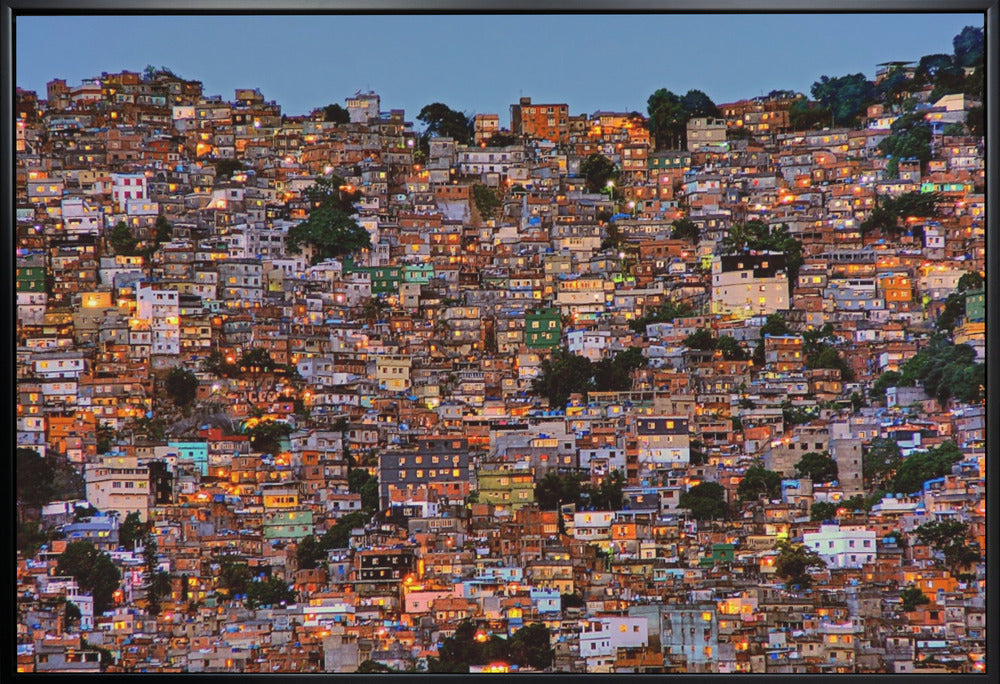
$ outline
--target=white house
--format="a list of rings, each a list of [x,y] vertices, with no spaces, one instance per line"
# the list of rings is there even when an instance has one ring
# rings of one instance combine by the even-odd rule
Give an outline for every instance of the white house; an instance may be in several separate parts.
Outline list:
[[[818,532],[807,532],[803,534],[803,542],[805,546],[819,555],[829,568],[860,568],[863,564],[874,562],[876,555],[876,532],[861,526],[841,526],[837,524],[823,524]]]

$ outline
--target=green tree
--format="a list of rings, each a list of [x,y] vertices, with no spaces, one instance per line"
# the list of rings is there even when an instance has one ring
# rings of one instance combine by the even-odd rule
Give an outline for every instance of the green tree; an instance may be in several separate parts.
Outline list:
[[[905,612],[912,612],[920,605],[925,605],[930,603],[930,599],[916,586],[909,586],[900,591],[900,597],[902,604],[902,610]]]
[[[473,118],[453,110],[443,103],[437,102],[423,106],[416,118],[426,124],[425,137],[449,137],[454,139],[457,144],[469,144],[474,131],[473,126]]]
[[[164,215],[160,214],[157,218],[154,227],[155,242],[159,245],[159,244],[170,241],[173,235],[173,229],[170,223]]]
[[[326,557],[326,552],[314,536],[306,536],[297,543],[296,550],[296,560],[299,569],[311,570],[316,568],[321,560]]]
[[[229,596],[234,596],[246,593],[247,586],[253,577],[252,573],[245,558],[236,554],[226,554],[218,557],[219,570],[216,576],[219,588],[225,589]]]
[[[276,456],[280,451],[282,439],[291,433],[292,427],[288,423],[271,420],[266,420],[258,423],[247,431],[250,438],[250,445],[252,449]]]
[[[215,162],[216,178],[220,180],[229,180],[236,172],[244,169],[244,165],[241,160],[233,158],[222,158]]]
[[[586,394],[593,389],[593,365],[590,360],[562,349],[557,349],[552,354],[551,358],[542,360],[540,373],[532,382],[532,391],[547,398],[551,407],[556,408],[565,407],[570,395],[574,393]]]
[[[355,528],[364,527],[369,519],[368,514],[362,511],[356,511],[339,517],[332,527],[328,529],[320,539],[320,547],[326,550],[347,548],[350,540],[351,530]]]
[[[783,540],[778,545],[778,554],[775,560],[775,571],[778,576],[785,580],[788,586],[807,589],[811,586],[812,580],[809,572],[810,568],[821,568],[826,567],[826,563],[813,551],[802,545]]]
[[[108,237],[109,244],[117,255],[128,256],[134,256],[138,255],[138,240],[124,221],[119,221],[112,229]]]
[[[114,441],[117,437],[117,431],[112,428],[109,424],[102,422],[98,425],[96,432],[97,442],[96,448],[98,454],[105,454],[110,451]]]
[[[792,127],[797,130],[821,128],[831,122],[831,113],[829,109],[823,107],[818,103],[809,101],[804,96],[793,102],[789,108],[789,122]]]
[[[603,478],[599,486],[595,489],[589,487],[585,488],[590,494],[590,503],[596,510],[620,510],[624,501],[623,489],[625,484],[625,478],[620,470],[614,470]]]
[[[682,239],[691,241],[697,243],[700,238],[700,231],[698,227],[693,221],[686,217],[674,220],[671,224],[671,239]]]
[[[519,140],[517,136],[511,134],[499,133],[494,133],[485,141],[487,147],[495,148],[502,147],[507,147],[519,144]]]
[[[370,659],[365,659],[355,671],[355,673],[370,674],[384,674],[395,673],[399,671],[378,661]]]
[[[560,474],[553,470],[549,470],[535,485],[535,498],[541,510],[556,510],[560,505],[575,504],[580,507],[584,501],[581,495],[583,493],[582,476],[575,473]]]
[[[693,89],[688,91],[681,99],[682,106],[689,118],[710,117],[716,117],[720,116],[720,112],[714,102],[701,90]]]
[[[776,313],[767,316],[764,325],[761,327],[760,334],[762,338],[766,335],[777,336],[789,335],[790,331],[782,315]]]
[[[651,313],[645,316],[629,322],[630,328],[637,332],[645,332],[648,325],[652,323],[669,322],[673,321],[675,318],[691,316],[694,312],[690,305],[684,302],[679,302],[672,300],[667,300]]]
[[[661,88],[650,95],[647,101],[647,111],[649,115],[647,122],[648,129],[653,139],[657,150],[666,149],[679,149],[683,148],[686,135],[686,124],[689,116],[684,108],[682,98],[669,90]]]
[[[177,406],[186,407],[193,403],[196,397],[199,383],[197,376],[192,371],[179,367],[174,367],[168,372],[164,384],[164,388],[168,396]]]
[[[870,395],[872,400],[877,400],[884,403],[887,388],[901,386],[901,380],[902,376],[899,372],[890,370],[882,374],[876,379],[872,385]]]
[[[953,40],[955,63],[959,66],[964,67],[982,65],[984,58],[984,33],[982,27],[966,26]]]
[[[313,186],[305,192],[313,205],[308,219],[291,227],[287,232],[286,245],[290,253],[300,253],[303,245],[311,245],[314,251],[312,263],[317,263],[325,259],[343,256],[371,246],[369,232],[357,224],[353,216],[357,212],[354,203],[361,194],[345,184],[343,179],[332,174],[317,178]]]
[[[799,462],[795,464],[796,474],[801,477],[808,477],[815,483],[828,483],[837,480],[838,476],[838,469],[836,461],[828,455],[815,452],[808,452],[802,456]]]
[[[901,451],[899,446],[893,439],[879,437],[873,439],[869,445],[863,449],[863,476],[868,488],[885,488],[891,480],[902,461]]]
[[[143,523],[138,512],[130,512],[125,518],[119,529],[119,545],[128,550],[134,550],[137,543],[143,539],[147,525]]]
[[[592,192],[599,192],[605,189],[608,181],[618,178],[615,163],[603,155],[598,153],[591,153],[580,165],[580,171],[586,180],[587,187]]]
[[[519,629],[508,641],[510,664],[516,664],[522,667],[528,667],[538,670],[543,670],[552,664],[554,657],[554,651],[550,644],[550,632],[547,626],[540,622],[536,622]]]
[[[16,475],[17,497],[18,503],[30,506],[40,506],[49,502],[55,491],[52,482],[54,478],[55,471],[46,459],[41,456],[33,449],[22,447],[16,447]]]
[[[695,349],[705,351],[709,351],[716,348],[716,340],[710,330],[702,328],[684,338],[683,344],[690,349]]]
[[[350,114],[347,110],[337,103],[333,103],[323,108],[324,123],[325,122],[340,124],[346,124],[350,122]]]
[[[929,480],[941,477],[951,472],[952,465],[960,460],[963,454],[954,442],[949,441],[923,452],[914,452],[904,459],[897,468],[891,486],[891,491],[902,494],[911,494],[921,491],[924,483]]]
[[[120,572],[107,553],[98,551],[92,543],[87,541],[69,542],[57,561],[56,574],[70,576],[75,579],[82,590],[92,594],[94,606],[94,615],[100,615],[112,605],[114,592],[118,589],[121,576]]]
[[[962,566],[980,561],[982,557],[980,551],[968,544],[967,539],[969,531],[969,524],[955,520],[926,522],[915,529],[916,536],[921,543],[931,546],[935,550],[943,555],[945,565],[954,573]]]
[[[692,487],[680,495],[679,502],[680,507],[688,510],[691,516],[698,520],[718,520],[728,518],[729,510],[726,500],[726,490],[722,485],[716,482],[702,482]]]
[[[733,337],[727,335],[723,335],[718,338],[715,348],[721,351],[724,359],[732,361],[733,360],[739,361],[748,359],[749,355],[739,342]]]
[[[840,77],[831,78],[824,75],[818,81],[813,83],[811,90],[812,96],[831,112],[834,125],[850,125],[855,123],[858,117],[875,98],[875,91],[874,84],[867,80],[863,73],[857,73]]]
[[[592,365],[594,389],[598,391],[626,391],[632,389],[632,371],[648,366],[648,362],[638,347],[631,347],[610,358],[605,358]]]
[[[501,198],[497,192],[485,185],[477,183],[472,185],[473,199],[476,207],[480,214],[484,219],[495,218],[498,210],[502,204]]]
[[[262,606],[275,606],[294,603],[296,599],[295,591],[285,582],[274,575],[266,579],[249,581],[246,586],[246,606],[252,609]]]
[[[838,508],[837,504],[829,502],[817,502],[812,504],[810,511],[810,521],[815,522],[820,522],[829,520],[833,520],[836,516]]]
[[[767,469],[760,465],[753,465],[748,468],[741,479],[737,492],[740,501],[749,501],[756,500],[763,496],[767,499],[779,499],[781,495],[781,474]]]

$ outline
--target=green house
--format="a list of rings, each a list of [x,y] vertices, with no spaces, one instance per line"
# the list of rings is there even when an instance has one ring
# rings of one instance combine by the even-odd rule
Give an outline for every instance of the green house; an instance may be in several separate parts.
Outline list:
[[[434,277],[434,269],[433,264],[428,263],[408,265],[402,268],[402,278],[403,282],[425,284],[429,282]]]
[[[541,308],[526,313],[525,328],[525,342],[528,347],[536,349],[551,348],[558,346],[561,340],[562,324],[561,316],[557,308]]]
[[[965,303],[966,313],[966,321],[981,322],[985,320],[985,293],[983,289],[971,290],[966,293]]]
[[[262,526],[265,540],[293,540],[297,541],[313,534],[314,528],[313,510],[305,508],[297,508],[293,509],[279,509],[265,513]]]
[[[45,292],[45,285],[46,269],[43,267],[22,267],[16,269],[16,290],[19,292]]]

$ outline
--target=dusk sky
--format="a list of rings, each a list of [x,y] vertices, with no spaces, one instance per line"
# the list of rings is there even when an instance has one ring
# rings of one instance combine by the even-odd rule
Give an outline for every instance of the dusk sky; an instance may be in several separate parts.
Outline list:
[[[71,86],[104,72],[141,71],[148,64],[167,67],[182,77],[203,81],[205,94],[231,99],[236,88],[259,87],[266,99],[277,101],[285,114],[298,115],[332,102],[341,103],[357,90],[374,90],[382,97],[382,109],[403,108],[411,121],[424,105],[438,100],[460,111],[499,113],[503,127],[509,123],[509,106],[525,95],[540,103],[565,102],[573,115],[605,110],[646,112],[646,98],[660,86],[682,94],[693,87],[705,91],[717,104],[755,96],[777,88],[806,92],[821,75],[837,76],[860,72],[873,79],[877,63],[893,60],[917,60],[925,54],[953,52],[952,39],[966,25],[983,26],[983,14],[786,15],[294,16],[223,16],[17,17],[15,85],[45,94],[45,83],[54,78],[65,78]]]

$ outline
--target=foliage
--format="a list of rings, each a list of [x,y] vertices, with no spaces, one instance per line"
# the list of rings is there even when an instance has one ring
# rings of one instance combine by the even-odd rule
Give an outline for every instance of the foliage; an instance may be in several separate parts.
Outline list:
[[[802,456],[799,462],[795,464],[795,468],[798,475],[810,478],[815,483],[828,483],[837,480],[838,476],[838,469],[836,461],[828,455],[815,452],[808,452]]]
[[[217,558],[220,568],[216,576],[219,587],[225,589],[230,596],[245,594],[248,583],[252,580],[253,574],[244,558],[235,554],[226,554]]]
[[[320,547],[326,550],[337,548],[348,548],[350,537],[352,529],[365,526],[369,519],[368,514],[362,511],[356,511],[342,516],[338,518],[335,524],[325,532],[319,541]]]
[[[290,253],[300,253],[304,245],[311,245],[314,250],[312,264],[323,260],[341,256],[370,247],[370,234],[358,224],[352,216],[357,213],[353,203],[361,194],[344,185],[343,179],[332,174],[317,178],[313,186],[305,192],[314,205],[308,219],[289,228],[286,238],[286,247]]]
[[[246,597],[245,604],[253,610],[260,606],[274,606],[292,603],[296,600],[295,591],[285,582],[274,575],[263,580],[256,580],[249,582],[246,586]]]
[[[900,447],[893,439],[878,437],[872,440],[868,446],[863,449],[863,477],[868,487],[886,488],[902,461],[902,457]]]
[[[121,574],[107,553],[98,551],[92,543],[87,541],[69,542],[57,561],[56,575],[69,575],[75,579],[82,590],[90,592],[93,598],[95,616],[101,614],[111,607],[114,593],[118,588]]]
[[[902,379],[919,382],[926,392],[943,404],[953,398],[961,402],[969,403],[978,401],[982,398],[985,385],[985,364],[975,362],[975,351],[967,344],[955,345],[941,335],[934,337],[926,347],[905,362],[902,368]]]
[[[768,470],[760,465],[753,465],[748,468],[741,479],[737,492],[740,501],[758,500],[762,496],[767,499],[778,499],[781,495],[781,474]]]
[[[630,347],[629,349],[619,352],[613,357],[605,358],[592,365],[594,389],[598,391],[626,391],[631,389],[633,384],[631,375],[633,371],[647,366],[648,362],[639,347]]]
[[[715,349],[716,345],[716,341],[710,330],[702,328],[689,335],[682,341],[687,348],[705,351],[709,351]]]
[[[925,605],[930,603],[930,599],[923,593],[919,587],[914,586],[910,586],[903,589],[900,593],[900,598],[902,602],[902,610],[905,612],[912,612],[920,605]]]
[[[877,147],[879,151],[895,160],[915,158],[923,164],[927,163],[931,156],[931,140],[932,136],[930,127],[924,119],[900,117],[893,125],[893,132],[879,143]]]
[[[520,142],[517,136],[512,134],[498,133],[494,133],[485,141],[487,147],[497,148],[498,147],[506,147],[518,144]]]
[[[850,125],[855,123],[858,117],[875,98],[875,91],[874,84],[866,79],[863,73],[858,73],[832,78],[824,75],[818,81],[813,83],[811,90],[812,96],[831,112],[834,125]]]
[[[423,106],[416,118],[426,124],[425,137],[449,137],[454,139],[457,144],[469,144],[474,131],[472,118],[453,110],[443,103],[437,102]]]
[[[838,508],[837,504],[829,502],[821,502],[812,503],[810,510],[810,522],[820,522],[828,520],[833,520],[836,516]]]
[[[593,389],[593,365],[590,360],[562,349],[553,351],[551,358],[542,360],[540,373],[532,382],[532,391],[547,398],[551,407],[556,408],[565,406],[571,394],[576,393],[586,394]]]
[[[615,470],[604,477],[596,489],[588,486],[584,488],[584,493],[588,495],[591,507],[597,510],[620,510],[624,502],[623,489],[626,480],[620,470]]]
[[[553,470],[549,470],[535,485],[535,498],[541,510],[555,510],[562,504],[571,504],[582,505],[583,501],[581,495],[583,491],[583,476],[576,473],[560,474]]]
[[[831,121],[831,114],[830,110],[819,105],[818,103],[809,101],[805,98],[800,98],[793,102],[789,108],[789,122],[792,127],[797,130],[806,129],[814,129],[822,127]]]
[[[154,225],[154,240],[157,245],[171,240],[173,236],[173,229],[171,225],[164,215],[160,214],[157,218]]]
[[[693,221],[686,217],[674,220],[671,224],[671,239],[682,239],[689,240],[696,243],[700,237],[700,231],[698,227]]]
[[[246,431],[250,438],[250,445],[252,449],[270,454],[275,457],[279,452],[281,439],[291,433],[292,426],[284,422],[265,419]]]
[[[350,122],[350,112],[337,103],[333,103],[323,108],[324,122],[329,122],[339,124],[345,124]]]
[[[165,379],[164,388],[167,394],[176,405],[184,407],[189,405],[195,400],[199,383],[197,376],[192,371],[179,367],[175,367],[170,370]]]
[[[501,199],[497,192],[485,185],[476,183],[472,185],[473,199],[477,209],[483,218],[495,218],[497,211],[501,205]]]
[[[749,354],[735,338],[727,335],[721,335],[716,342],[715,348],[721,352],[725,360],[734,361],[739,361],[749,359]]]
[[[645,332],[648,325],[653,323],[670,322],[679,317],[686,317],[695,313],[689,304],[682,302],[677,302],[673,300],[667,300],[654,311],[643,317],[629,321],[629,327],[636,332]]]
[[[133,550],[138,542],[142,540],[147,526],[142,522],[138,512],[130,512],[125,518],[119,529],[119,545],[127,550]]]
[[[962,459],[962,451],[953,443],[949,441],[923,452],[915,452],[906,457],[896,469],[896,473],[891,485],[891,491],[902,494],[911,494],[920,491],[926,481],[943,476],[951,471],[952,465]]]
[[[231,158],[224,158],[218,160],[215,164],[216,178],[220,179],[230,179],[234,173],[244,169],[244,164],[239,159]]]
[[[355,671],[355,673],[370,674],[385,674],[398,672],[399,671],[380,662],[370,659],[365,659]]]
[[[306,536],[299,541],[296,547],[296,559],[298,568],[308,570],[315,569],[321,560],[326,557],[326,551],[322,549],[320,544],[314,536]]]
[[[953,40],[953,45],[956,65],[963,67],[982,65],[984,58],[984,36],[982,27],[966,26]]]
[[[615,165],[612,161],[603,155],[598,153],[591,153],[580,165],[580,170],[586,180],[588,189],[592,192],[599,192],[605,189],[609,180],[613,180],[617,178],[617,173]]]
[[[550,637],[548,627],[541,623],[533,623],[520,629],[507,640],[495,635],[477,639],[478,630],[471,621],[466,620],[458,625],[453,636],[445,638],[439,648],[439,657],[429,659],[427,671],[435,673],[468,673],[470,665],[481,665],[497,661],[503,661],[522,667],[543,669],[552,664],[554,652],[550,645]]]
[[[33,506],[39,506],[49,502],[55,491],[52,483],[54,476],[54,470],[47,460],[41,456],[33,449],[22,447],[16,447],[16,473],[17,501],[22,504]]]
[[[139,242],[128,226],[124,221],[119,221],[112,229],[109,234],[108,239],[109,244],[117,255],[128,256],[135,256],[139,254],[138,246]]]
[[[968,523],[952,520],[926,522],[915,529],[915,534],[921,543],[929,545],[937,551],[943,554],[945,564],[953,572],[962,566],[981,560],[981,553],[966,542],[969,531]]]
[[[768,315],[764,323],[761,328],[760,333],[762,339],[765,335],[778,336],[788,335],[790,331],[782,315],[777,313]]]
[[[688,510],[693,518],[700,520],[714,520],[727,519],[729,512],[729,508],[726,502],[726,490],[722,485],[716,482],[702,482],[690,488],[679,496],[679,506]]]
[[[686,124],[693,117],[714,117],[720,114],[714,103],[703,91],[691,89],[683,97],[661,87],[651,94],[647,101],[647,110],[649,117],[646,122],[649,131],[655,142],[656,149],[683,149],[686,145]]]
[[[371,475],[366,468],[354,468],[349,471],[349,491],[352,493],[360,493],[361,495],[363,510],[369,513],[373,513],[380,508],[378,481],[377,476]]]
[[[810,568],[822,568],[826,566],[825,562],[813,551],[801,544],[795,544],[783,539],[778,545],[778,554],[775,560],[775,570],[777,575],[785,580],[787,585],[808,589],[811,585],[812,579],[809,573]]]
[[[890,370],[879,376],[872,384],[870,395],[873,400],[877,400],[883,402],[885,401],[885,396],[887,388],[901,386],[901,380],[902,376],[899,372]]]
[[[783,253],[785,257],[787,275],[790,284],[794,284],[804,260],[801,241],[791,236],[787,225],[783,224],[772,229],[761,220],[752,220],[742,224],[733,224],[720,244],[721,254],[734,254],[746,250],[767,251]]]

